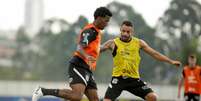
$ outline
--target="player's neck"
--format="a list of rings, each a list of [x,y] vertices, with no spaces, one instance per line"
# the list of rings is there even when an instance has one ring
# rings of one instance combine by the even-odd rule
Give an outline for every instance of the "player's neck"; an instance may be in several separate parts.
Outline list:
[[[193,69],[197,66],[194,64],[189,64],[189,66],[192,70]]]
[[[98,29],[100,29],[96,21],[96,19],[92,24]]]
[[[122,40],[122,38],[120,38],[120,40],[127,43],[130,42],[132,38],[130,38],[127,40]]]

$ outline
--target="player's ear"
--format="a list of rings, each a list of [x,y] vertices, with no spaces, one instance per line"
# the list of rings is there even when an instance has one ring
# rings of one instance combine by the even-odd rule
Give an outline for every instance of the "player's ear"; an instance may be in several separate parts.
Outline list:
[[[134,28],[132,28],[132,33],[134,33]]]
[[[122,30],[122,25],[119,30],[120,30],[121,33]]]

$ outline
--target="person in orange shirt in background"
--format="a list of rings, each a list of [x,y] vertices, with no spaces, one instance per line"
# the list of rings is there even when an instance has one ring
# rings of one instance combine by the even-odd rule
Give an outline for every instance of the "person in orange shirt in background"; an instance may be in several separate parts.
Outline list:
[[[180,81],[179,79],[178,92],[178,98],[180,98],[180,94],[182,85],[184,84],[184,100],[187,101],[199,101],[201,92],[201,67],[197,65],[197,59],[195,54],[190,54],[188,57],[188,65],[185,66],[182,73],[183,76]]]

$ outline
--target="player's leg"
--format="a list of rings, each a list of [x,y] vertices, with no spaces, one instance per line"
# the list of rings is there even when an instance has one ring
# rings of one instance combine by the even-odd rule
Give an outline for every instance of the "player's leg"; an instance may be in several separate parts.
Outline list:
[[[118,77],[112,77],[111,83],[109,85],[107,89],[105,94],[104,99],[103,101],[114,101],[118,98],[116,97],[119,97],[121,93],[124,88],[124,87],[123,83],[122,78]]]
[[[81,100],[84,93],[86,87],[85,85],[80,83],[80,84],[78,83],[76,84],[72,84],[71,86],[72,90],[68,89],[52,89],[42,88],[38,88],[34,93],[33,98],[32,96],[32,101],[37,101],[40,97],[49,95],[52,96],[60,97],[66,99],[74,101],[79,101]]]
[[[72,84],[71,86],[72,90],[67,89],[63,89],[59,90],[59,92],[58,97],[59,97],[73,101],[80,101],[82,99],[86,86],[82,84],[78,84],[80,83],[76,84]]]
[[[191,101],[191,98],[193,101],[192,96],[190,93],[185,93],[184,96],[184,100],[187,101]]]
[[[94,78],[92,73],[90,73],[90,75],[87,87],[86,86],[85,94],[89,100],[90,101],[99,101],[98,95],[97,92],[97,86]]]
[[[89,100],[90,101],[99,101],[98,94],[97,93],[97,89],[87,89],[85,92],[85,94]]]
[[[200,99],[200,95],[199,94],[189,93],[185,93],[184,95],[185,101],[199,101]]]
[[[148,93],[145,97],[145,100],[148,101],[157,101],[157,97],[156,93],[152,92]]]
[[[186,101],[190,101],[188,95],[184,94],[184,100]]]
[[[193,101],[199,101],[200,99],[200,95],[198,94],[193,94],[192,97]]]
[[[150,87],[148,87],[146,83],[141,80],[137,79],[128,78],[130,82],[131,83],[127,83],[127,85],[126,90],[135,95],[142,98],[147,101],[155,101],[157,100],[157,96],[156,95]]]
[[[120,95],[122,91],[121,89],[120,91],[120,89],[116,87],[112,87],[110,84],[106,91],[103,101],[115,101]]]
[[[40,87],[36,90],[35,91],[32,97],[32,101],[37,101],[40,97],[48,95],[59,97],[70,100],[74,101],[78,101],[81,100],[82,97],[85,91],[86,87],[87,84],[85,78],[84,80],[85,71],[84,69],[77,67],[76,69],[76,66],[72,64],[70,64],[69,67],[69,74],[68,72],[70,79],[69,77],[70,86],[72,89],[73,90],[67,89],[52,89],[40,88]]]

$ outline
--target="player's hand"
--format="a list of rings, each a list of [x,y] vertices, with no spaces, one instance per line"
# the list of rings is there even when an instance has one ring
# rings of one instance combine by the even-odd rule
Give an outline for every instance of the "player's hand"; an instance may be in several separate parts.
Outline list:
[[[180,96],[179,94],[176,99],[176,101],[183,101]]]
[[[86,57],[88,61],[92,63],[96,61],[96,60],[97,59],[92,56],[89,55]]]
[[[177,98],[180,99],[180,94],[178,94]]]
[[[86,57],[88,61],[87,65],[88,64],[90,68],[90,71],[92,69],[92,65],[95,61],[96,63],[96,58],[94,58],[94,57],[89,55],[89,56]]]
[[[174,61],[174,60],[170,63],[178,67],[181,66],[181,62],[179,61]]]

